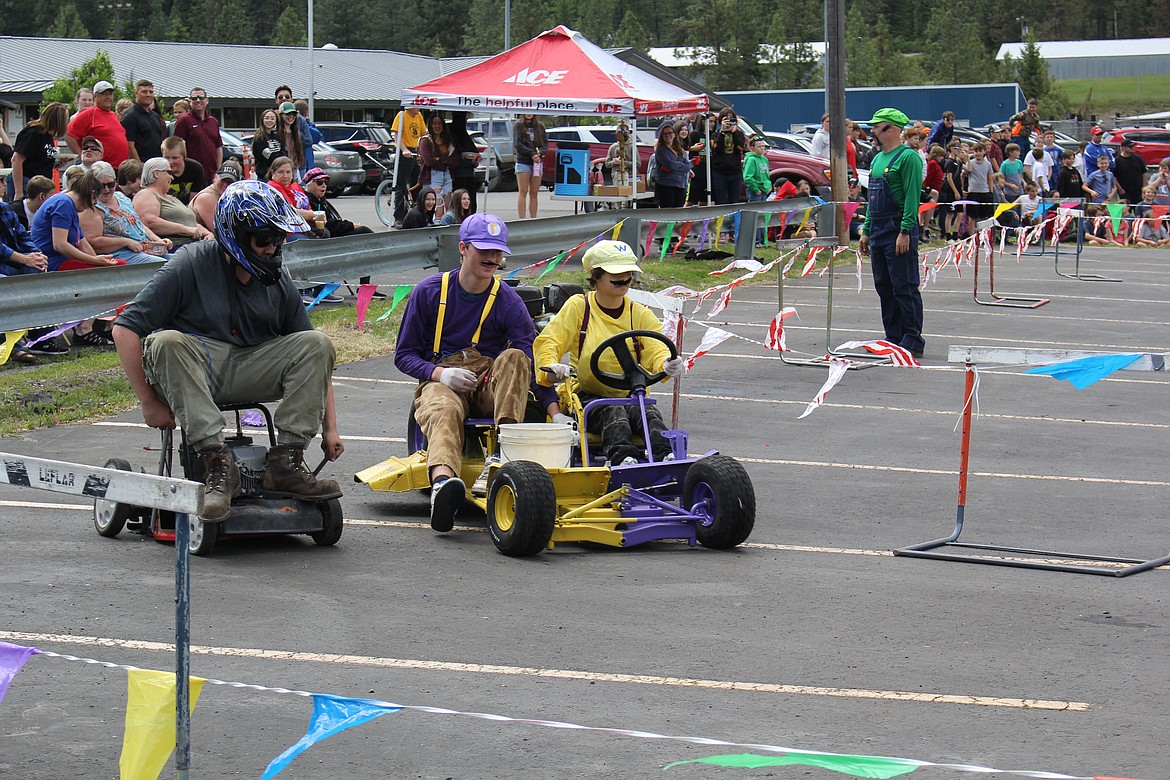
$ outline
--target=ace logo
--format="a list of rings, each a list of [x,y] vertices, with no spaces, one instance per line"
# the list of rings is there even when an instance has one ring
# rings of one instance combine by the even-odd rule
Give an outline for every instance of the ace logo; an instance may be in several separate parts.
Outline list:
[[[600,103],[596,105],[595,113],[602,114],[613,114],[622,113],[623,108],[620,104],[608,103]]]
[[[411,105],[418,106],[432,106],[438,104],[438,98],[420,96],[415,98],[411,101]]]
[[[537,86],[559,84],[567,74],[568,70],[558,70],[550,71],[541,69],[531,70],[525,68],[518,73],[505,79],[503,83],[512,83],[523,86]]]

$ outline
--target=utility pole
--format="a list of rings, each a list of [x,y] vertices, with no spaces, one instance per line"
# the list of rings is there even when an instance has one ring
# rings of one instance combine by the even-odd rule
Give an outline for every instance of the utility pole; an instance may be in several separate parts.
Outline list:
[[[845,19],[844,0],[825,0],[825,39],[827,45],[825,63],[825,110],[830,116],[830,150],[831,198],[834,203],[835,223],[835,232],[841,245],[849,245],[848,226],[845,221],[844,202],[848,200],[845,110]]]
[[[125,10],[130,11],[133,7],[131,2],[115,2],[111,3],[99,3],[96,7],[98,11],[113,10],[115,20],[114,29],[114,35],[115,39],[121,39],[120,22],[120,11]]]

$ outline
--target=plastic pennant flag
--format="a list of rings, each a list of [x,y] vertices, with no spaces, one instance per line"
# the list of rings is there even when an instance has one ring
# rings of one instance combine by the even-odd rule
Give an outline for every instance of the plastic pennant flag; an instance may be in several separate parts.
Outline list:
[[[731,293],[731,289],[726,289],[720,296],[709,312],[707,316],[712,318],[723,312],[730,303]]]
[[[322,286],[316,295],[313,301],[306,306],[306,311],[310,310],[318,303],[327,296],[330,295],[340,287],[340,283],[329,283]]]
[[[615,241],[619,240],[620,231],[624,224],[625,220],[622,220],[615,225],[612,231],[611,240]]]
[[[828,377],[813,400],[808,405],[798,419],[803,419],[823,404],[829,392],[843,377],[851,364],[850,361],[832,357],[828,357],[829,371]]]
[[[545,259],[531,265],[527,267],[528,272],[526,278],[530,279],[537,270],[545,266],[549,263],[549,259]]]
[[[367,283],[360,285],[357,293],[356,300],[357,326],[359,330],[363,329],[367,311],[374,294],[377,290],[377,285]]]
[[[688,236],[693,226],[694,222],[684,222],[680,228],[678,237],[674,247],[671,251],[672,254],[676,254],[680,249],[687,236]]]
[[[699,345],[693,353],[687,357],[685,363],[688,371],[692,369],[697,359],[704,355],[727,339],[732,337],[734,334],[716,327],[710,327],[704,335]]]
[[[800,235],[811,216],[812,212],[812,206],[804,210],[801,221],[794,233],[794,235]]]
[[[870,341],[849,341],[840,345],[836,351],[840,351],[861,348],[875,355],[890,357],[892,365],[902,367],[921,366],[909,350],[885,340],[872,340]]]
[[[1121,222],[1126,205],[1122,203],[1110,203],[1105,205],[1107,210],[1112,219],[1112,228],[1115,233],[1120,230]]]
[[[769,227],[772,216],[772,212],[764,212],[763,236],[764,240],[763,243],[765,247],[770,246],[769,235]]]
[[[323,694],[313,694],[314,707],[307,732],[301,739],[270,762],[260,780],[270,780],[285,768],[299,755],[318,742],[352,727],[360,725],[388,713],[400,712],[403,708],[389,703],[365,699],[341,697]]]
[[[783,755],[738,754],[716,756],[675,762],[667,765],[664,769],[687,764],[705,764],[724,767],[755,768],[796,765],[817,767],[861,778],[875,778],[883,780],[912,772],[922,763],[905,759],[875,756],[810,753],[793,751]]]
[[[786,344],[786,335],[783,329],[783,321],[788,318],[797,315],[795,307],[785,307],[775,316],[769,326],[767,337],[765,341],[765,346],[769,349],[783,352],[790,351]]]
[[[1170,211],[1170,205],[1153,205],[1150,209],[1151,217],[1157,219],[1166,216]]]
[[[1117,354],[1099,355],[1030,369],[1024,373],[1049,375],[1056,379],[1069,381],[1076,389],[1083,390],[1103,378],[1123,369],[1142,357],[1143,353],[1121,353]]]
[[[817,255],[823,247],[813,247],[810,251],[805,265],[800,275],[801,278],[807,277],[815,267]]]
[[[555,269],[559,263],[563,260],[568,253],[568,249],[558,254],[541,274],[536,277],[535,281],[539,282],[543,277]]]
[[[779,212],[777,215],[777,235],[782,241],[788,223],[789,217],[791,212]]]
[[[1013,208],[1015,204],[1008,202],[998,204],[993,214],[993,219],[998,219],[999,216]]]
[[[712,236],[712,246],[718,245],[722,232],[722,227],[726,216],[720,216],[716,218],[715,229]]]
[[[119,764],[121,780],[156,780],[176,745],[175,721],[176,689],[174,673],[142,669],[129,669],[128,674],[128,694],[123,745]],[[193,712],[204,683],[204,678],[190,677],[189,708]]]
[[[666,225],[663,238],[661,244],[661,249],[659,259],[663,260],[668,252],[676,223],[673,221],[668,221]]]
[[[734,260],[723,268],[715,271],[709,272],[708,276],[719,276],[725,274],[734,269],[745,269],[751,271],[756,271],[764,267],[759,261],[751,258],[743,258]]]
[[[933,202],[929,202],[920,204],[918,211],[919,215],[920,215],[932,210],[938,206],[938,204]]]
[[[35,648],[16,645],[0,641],[0,702],[2,702],[11,681],[20,670],[29,657],[40,652]]]
[[[650,252],[650,250],[656,231],[658,223],[655,221],[650,221],[647,228],[648,234],[644,245],[643,258],[648,257]]]
[[[404,299],[408,296],[413,288],[413,285],[396,285],[393,292],[391,305],[389,309],[375,321],[379,322],[389,317],[401,302]]]
[[[1042,217],[1050,208],[1053,208],[1053,204],[1049,203],[1042,203],[1038,205],[1035,215],[1035,218],[1038,219]]]
[[[0,365],[4,364],[8,361],[15,346],[27,332],[27,330],[14,331],[6,332],[4,344],[0,348]]]
[[[846,226],[853,220],[853,219],[858,209],[863,205],[862,202],[854,201],[850,201],[843,204],[843,208]]]
[[[708,235],[709,226],[710,220],[708,219],[703,221],[700,235],[697,246],[700,250],[704,245]]]
[[[54,338],[59,335],[81,323],[83,321],[76,321],[65,323],[29,342],[27,346],[33,346],[47,340]]]

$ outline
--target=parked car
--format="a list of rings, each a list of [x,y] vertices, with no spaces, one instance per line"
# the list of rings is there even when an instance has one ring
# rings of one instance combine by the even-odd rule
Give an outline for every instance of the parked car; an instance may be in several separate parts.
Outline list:
[[[1158,167],[1161,161],[1170,156],[1170,129],[1150,127],[1135,127],[1107,131],[1105,135],[1105,142],[1114,147],[1124,140],[1134,141],[1133,152],[1146,162],[1147,166]]]
[[[477,184],[477,188],[482,188],[485,177],[487,177],[489,191],[494,191],[500,186],[502,178],[501,164],[495,146],[489,144],[486,138],[479,132],[470,132],[471,137],[481,155],[475,170],[475,177]]]
[[[340,150],[323,141],[314,145],[314,163],[329,175],[327,194],[331,196],[339,195],[355,194],[361,191],[366,179],[366,172],[363,166],[361,156],[356,152]]]
[[[474,139],[478,135],[485,139],[490,141],[494,149],[500,172],[500,186],[509,183],[514,186],[515,169],[514,150],[512,140],[512,132],[513,120],[500,118],[475,117],[468,120],[467,129]]]
[[[809,137],[802,135],[787,133],[769,132],[765,131],[763,135],[767,140],[769,146],[783,150],[808,154],[811,154],[811,141]]]
[[[355,152],[361,157],[366,176],[364,188],[367,192],[373,192],[381,180],[393,170],[395,149],[392,135],[384,124],[372,122],[319,122],[316,127],[321,131],[325,142],[338,150]]]

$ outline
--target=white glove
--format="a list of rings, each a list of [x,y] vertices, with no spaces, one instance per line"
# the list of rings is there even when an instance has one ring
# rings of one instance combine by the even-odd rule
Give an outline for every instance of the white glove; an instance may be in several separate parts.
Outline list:
[[[574,418],[564,413],[559,413],[552,416],[552,423],[569,425],[573,430],[572,444],[575,446],[579,444],[579,434],[576,421]]]
[[[681,356],[671,359],[667,359],[664,363],[662,369],[668,377],[678,377],[684,372],[684,360]]]
[[[474,390],[478,382],[476,374],[466,369],[457,367],[448,367],[443,369],[440,375],[440,382],[452,390],[458,393],[466,393]]]
[[[562,363],[555,363],[543,368],[553,374],[557,381],[562,381],[571,375],[572,369],[570,365]]]

